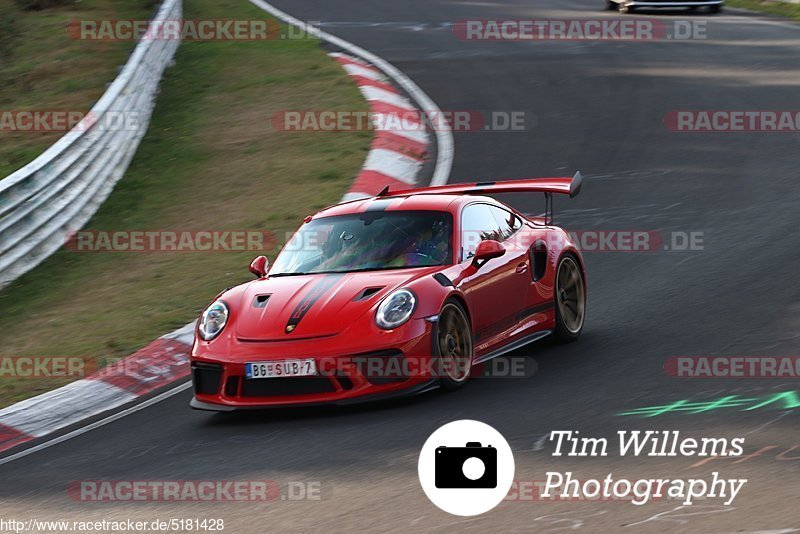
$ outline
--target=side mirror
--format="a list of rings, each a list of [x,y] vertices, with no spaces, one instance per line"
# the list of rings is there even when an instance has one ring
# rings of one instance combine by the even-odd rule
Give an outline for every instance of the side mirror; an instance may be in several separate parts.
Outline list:
[[[261,278],[265,276],[268,270],[269,262],[266,256],[261,255],[255,258],[251,263],[249,267],[249,271],[255,275],[256,277]]]
[[[503,256],[506,251],[505,247],[499,242],[494,240],[484,240],[479,243],[476,249],[473,259],[473,263],[483,265],[489,260]]]

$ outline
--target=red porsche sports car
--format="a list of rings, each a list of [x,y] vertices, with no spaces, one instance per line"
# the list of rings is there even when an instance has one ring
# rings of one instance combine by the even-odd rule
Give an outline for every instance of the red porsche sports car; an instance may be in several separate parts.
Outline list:
[[[568,233],[552,223],[552,194],[578,195],[581,185],[580,172],[572,178],[550,178],[464,184],[391,192],[385,190],[375,197],[335,205],[307,218],[270,268],[264,255],[255,259],[249,268],[258,279],[223,291],[201,314],[191,355],[194,396],[191,407],[216,411],[300,405],[341,404],[418,393],[439,387],[452,389],[464,386],[474,366],[550,334],[565,342],[577,339],[583,328],[587,293],[582,256]],[[529,218],[485,194],[543,192],[546,209],[543,217]]]

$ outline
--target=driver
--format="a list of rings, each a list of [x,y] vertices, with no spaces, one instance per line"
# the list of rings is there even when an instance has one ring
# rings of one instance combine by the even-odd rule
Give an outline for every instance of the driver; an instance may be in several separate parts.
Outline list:
[[[446,226],[444,221],[436,221],[432,223],[428,220],[420,220],[406,228],[409,243],[401,249],[397,256],[388,263],[392,266],[416,266],[433,265],[441,263],[446,259],[448,248],[448,241],[446,233]]]
[[[365,259],[365,247],[363,246],[360,228],[354,225],[345,225],[338,234],[333,233],[330,239],[325,243],[325,255],[329,257],[320,264],[319,268],[324,270],[339,269],[347,269],[358,268]]]
[[[437,263],[442,263],[446,258],[449,247],[448,244],[448,237],[446,231],[446,223],[442,220],[437,220],[421,235],[418,244],[418,252],[430,257]]]

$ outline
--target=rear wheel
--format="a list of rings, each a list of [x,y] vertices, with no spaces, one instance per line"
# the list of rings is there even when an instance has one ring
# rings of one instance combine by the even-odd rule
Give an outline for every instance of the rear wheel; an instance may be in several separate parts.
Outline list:
[[[444,389],[453,390],[462,387],[468,379],[471,371],[473,355],[473,344],[471,328],[466,314],[462,306],[458,302],[451,300],[445,303],[439,315],[436,337],[436,347],[440,363],[441,377],[440,382]]]
[[[582,271],[576,259],[570,255],[565,255],[560,261],[558,266],[554,293],[555,309],[555,337],[562,342],[569,342],[577,340],[581,333],[584,323],[586,302],[585,285]]]
[[[721,12],[722,10],[722,6],[720,5],[713,5],[708,8],[709,13],[713,14],[717,14]]]

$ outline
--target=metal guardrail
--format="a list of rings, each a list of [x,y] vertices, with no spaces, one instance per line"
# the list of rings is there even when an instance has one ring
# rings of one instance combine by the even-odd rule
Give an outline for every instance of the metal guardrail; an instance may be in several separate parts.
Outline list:
[[[179,39],[145,38],[138,43],[119,75],[87,115],[91,121],[75,127],[32,162],[0,181],[0,288],[36,266],[62,246],[73,232],[81,228],[100,207],[127,169],[149,124],[159,83],[164,70],[171,60],[179,44]],[[165,0],[153,20],[179,20],[182,16],[182,0]],[[136,116],[135,124],[120,125],[118,117]]]

